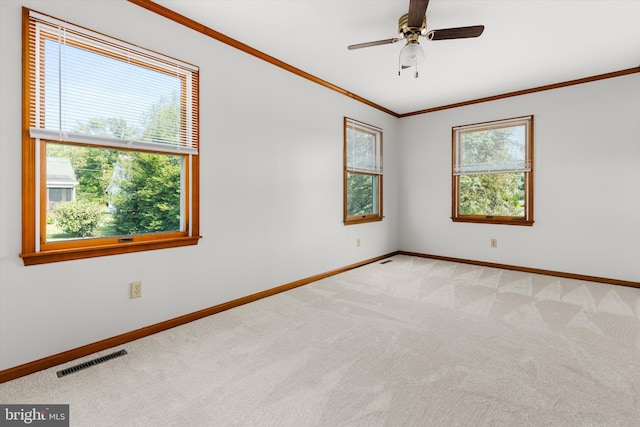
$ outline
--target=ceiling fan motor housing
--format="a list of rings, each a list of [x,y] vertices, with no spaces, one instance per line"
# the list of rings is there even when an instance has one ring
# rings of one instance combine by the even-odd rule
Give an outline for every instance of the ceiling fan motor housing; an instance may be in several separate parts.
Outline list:
[[[427,34],[426,27],[427,23],[425,15],[421,27],[408,27],[408,14],[404,14],[399,18],[398,25],[398,34],[402,37],[408,40],[417,40],[419,36]]]

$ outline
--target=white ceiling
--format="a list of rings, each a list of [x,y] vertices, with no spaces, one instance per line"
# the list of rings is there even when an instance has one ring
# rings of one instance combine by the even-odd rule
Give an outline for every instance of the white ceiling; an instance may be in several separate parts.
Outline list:
[[[428,29],[434,29],[485,24],[485,31],[480,38],[439,41],[420,40],[427,60],[419,67],[419,78],[415,79],[410,69],[398,76],[398,58],[403,42],[349,51],[346,45],[397,37],[397,19],[408,10],[409,0],[154,0],[159,4],[345,90],[400,114],[636,67],[640,66],[640,0],[431,0],[427,10]]]

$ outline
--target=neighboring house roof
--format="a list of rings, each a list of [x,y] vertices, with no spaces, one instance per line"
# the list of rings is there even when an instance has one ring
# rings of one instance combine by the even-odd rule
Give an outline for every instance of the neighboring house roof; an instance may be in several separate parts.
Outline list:
[[[76,179],[74,171],[69,158],[47,157],[47,163],[46,167],[47,173],[46,186],[49,188],[73,188],[79,183]]]

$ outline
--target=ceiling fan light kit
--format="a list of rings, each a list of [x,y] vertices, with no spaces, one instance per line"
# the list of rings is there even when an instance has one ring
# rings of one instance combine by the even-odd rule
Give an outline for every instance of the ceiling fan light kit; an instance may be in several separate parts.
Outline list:
[[[422,48],[417,41],[413,42],[408,42],[406,46],[402,49],[399,57],[401,66],[407,67],[414,66],[423,62],[425,58],[423,49]]]
[[[481,35],[484,29],[483,25],[442,29],[427,31],[427,27],[426,12],[429,0],[410,0],[409,13],[403,15],[399,18],[398,25],[398,38],[387,39],[357,44],[348,46],[349,50],[394,43],[401,40],[406,40],[406,44],[402,49],[399,56],[399,68],[398,75],[401,75],[401,70],[406,68],[415,67],[415,79],[418,75],[417,66],[424,61],[425,57],[424,52],[418,41],[419,37],[423,36],[431,41],[446,40],[477,37]]]
[[[415,76],[417,79],[418,75],[417,66],[425,60],[424,52],[417,40],[415,41],[409,41],[402,49],[400,53],[399,60],[399,66],[398,75],[400,75],[402,69],[410,68],[411,66],[415,67]]]

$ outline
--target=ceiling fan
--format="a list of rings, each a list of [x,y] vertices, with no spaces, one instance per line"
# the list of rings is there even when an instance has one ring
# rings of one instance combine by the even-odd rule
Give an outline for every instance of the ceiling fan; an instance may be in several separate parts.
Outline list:
[[[398,37],[370,42],[356,44],[348,46],[349,50],[364,48],[368,47],[395,43],[401,40],[406,40],[406,44],[401,51],[399,58],[399,76],[401,70],[406,68],[415,67],[415,77],[418,77],[417,65],[424,60],[424,52],[418,41],[419,37],[423,36],[432,41],[478,37],[483,33],[484,29],[483,25],[460,27],[433,30],[427,31],[426,10],[430,0],[410,0],[409,9],[408,13],[401,16],[398,23]]]

